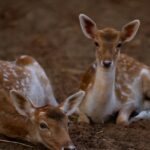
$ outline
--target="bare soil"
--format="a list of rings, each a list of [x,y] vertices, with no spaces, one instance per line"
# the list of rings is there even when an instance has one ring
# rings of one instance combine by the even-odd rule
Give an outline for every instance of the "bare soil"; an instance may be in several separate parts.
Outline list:
[[[51,80],[55,94],[59,102],[61,102],[70,94],[78,90],[80,80],[84,72],[90,64],[95,59],[94,50],[94,44],[89,40],[85,38],[80,29],[78,18],[79,13],[85,13],[94,19],[100,28],[108,26],[115,27],[119,30],[126,23],[137,18],[141,20],[141,27],[139,32],[135,39],[124,47],[122,51],[148,65],[150,65],[150,7],[150,1],[148,0],[100,0],[34,0],[0,0],[0,59],[9,60],[13,60],[17,57],[23,54],[27,54],[36,58],[44,68],[48,76]],[[128,127],[117,126],[115,123],[97,124],[93,125],[73,123],[70,126],[70,134],[75,145],[77,146],[78,150],[150,150],[150,121],[141,121],[133,124]],[[28,148],[15,144],[4,143],[0,142],[0,149],[5,150],[18,150],[45,149],[38,145],[34,148]]]

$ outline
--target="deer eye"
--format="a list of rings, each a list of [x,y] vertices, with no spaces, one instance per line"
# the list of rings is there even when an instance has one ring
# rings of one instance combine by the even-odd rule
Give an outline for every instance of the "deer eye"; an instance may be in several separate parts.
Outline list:
[[[119,48],[123,45],[122,44],[120,41],[117,46],[117,48]]]
[[[48,129],[48,127],[46,123],[42,122],[40,124],[40,129],[44,130],[42,129]]]
[[[94,43],[96,46],[97,48],[99,45],[99,43],[98,42],[94,42]]]

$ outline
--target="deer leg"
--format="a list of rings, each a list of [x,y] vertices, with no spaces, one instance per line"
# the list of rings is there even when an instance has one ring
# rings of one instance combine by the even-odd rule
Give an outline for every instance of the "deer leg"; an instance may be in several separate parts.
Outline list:
[[[143,74],[142,79],[142,85],[143,95],[144,101],[150,102],[150,75],[148,74]],[[150,108],[150,107],[149,106],[149,108]]]
[[[142,78],[142,85],[143,95],[143,99],[141,109],[143,111],[139,111],[141,112],[130,120],[130,123],[135,122],[139,120],[148,119],[150,119],[150,77],[149,73],[145,72],[147,73],[143,73]]]
[[[79,122],[84,122],[89,124],[90,122],[89,118],[82,112],[79,110],[77,112],[79,116],[78,121]]]
[[[141,120],[145,119],[150,120],[150,109],[149,111],[145,110],[146,111],[142,111],[136,116],[131,119],[130,122],[131,123]]]
[[[125,125],[129,125],[130,122],[129,121],[130,116],[132,113],[136,108],[134,103],[132,102],[128,102],[130,103],[125,104],[119,112],[118,116],[117,117],[116,123],[119,124]]]

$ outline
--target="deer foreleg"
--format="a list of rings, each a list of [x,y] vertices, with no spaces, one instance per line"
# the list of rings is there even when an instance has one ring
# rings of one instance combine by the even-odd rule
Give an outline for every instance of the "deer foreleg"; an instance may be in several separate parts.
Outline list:
[[[88,117],[85,115],[87,114],[85,114],[79,110],[77,112],[79,116],[78,121],[79,122],[91,123],[90,122],[90,121]]]
[[[133,102],[129,102],[125,104],[124,105],[119,112],[118,116],[117,117],[116,123],[118,124],[127,125],[129,124],[129,120],[130,116],[132,113],[136,108],[134,103]]]
[[[130,121],[130,123],[135,122],[141,120],[146,119],[150,120],[150,109],[149,111],[145,110],[146,111],[141,111],[137,116],[133,117]]]

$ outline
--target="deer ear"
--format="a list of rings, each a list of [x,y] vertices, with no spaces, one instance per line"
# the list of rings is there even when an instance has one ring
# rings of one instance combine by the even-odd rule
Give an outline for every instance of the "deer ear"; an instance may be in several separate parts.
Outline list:
[[[124,42],[128,42],[132,40],[135,36],[138,30],[140,25],[140,21],[139,20],[135,20],[131,22],[130,22],[124,26],[123,26],[122,30],[121,34],[122,32],[122,41]]]
[[[60,109],[65,113],[67,114],[65,115],[69,115],[68,116],[73,114],[76,110],[77,108],[80,104],[85,94],[85,92],[84,91],[80,91],[68,97],[65,101],[63,105]]]
[[[32,106],[31,102],[28,102],[30,101],[26,99],[22,94],[15,90],[11,90],[10,93],[11,98],[14,106],[18,113],[22,115],[27,117],[34,111],[34,107]]]
[[[80,25],[82,30],[84,34],[87,38],[92,39],[94,38],[97,30],[96,23],[91,19],[87,16],[83,14],[80,14],[79,17]]]

